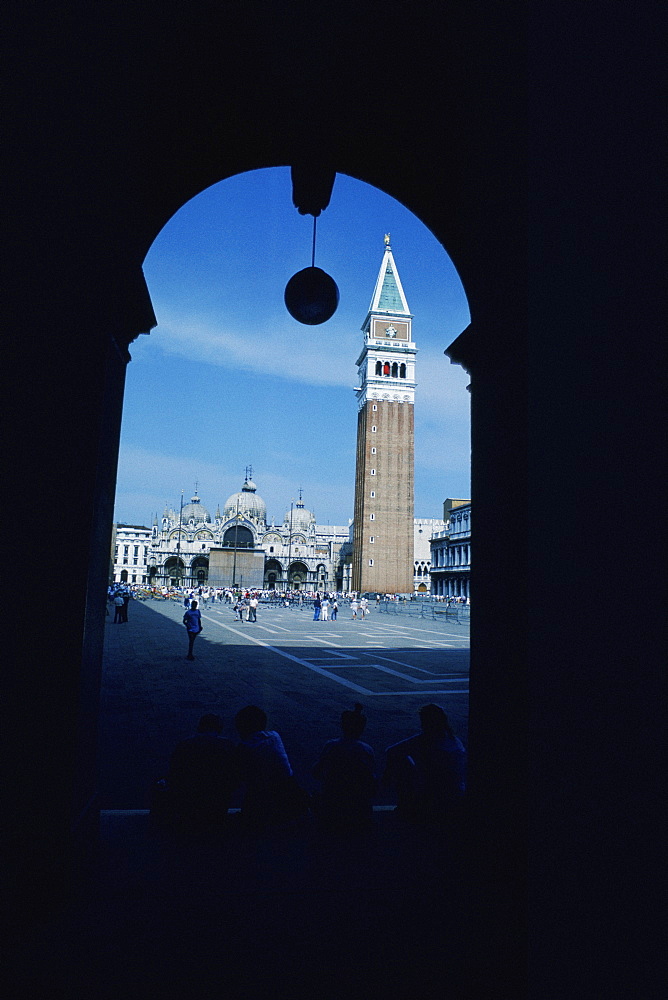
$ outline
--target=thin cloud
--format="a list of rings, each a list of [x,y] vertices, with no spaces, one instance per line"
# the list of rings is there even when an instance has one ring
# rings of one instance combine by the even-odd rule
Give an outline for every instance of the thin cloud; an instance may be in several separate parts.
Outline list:
[[[240,367],[247,371],[281,376],[302,383],[324,386],[351,386],[355,376],[354,360],[359,349],[359,335],[336,332],[325,337],[314,332],[312,328],[305,330],[285,325],[255,332],[252,337],[227,329],[222,329],[204,320],[169,318],[152,332],[158,346],[167,353],[225,368],[232,366]],[[342,358],[353,358],[351,363],[342,363]]]

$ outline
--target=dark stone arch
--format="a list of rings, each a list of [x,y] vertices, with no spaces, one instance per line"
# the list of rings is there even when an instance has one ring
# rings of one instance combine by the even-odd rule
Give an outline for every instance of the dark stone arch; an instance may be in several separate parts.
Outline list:
[[[238,526],[232,526],[227,529],[224,534],[222,543],[224,547],[241,548],[254,548],[254,539],[253,532],[245,526],[240,525]]]

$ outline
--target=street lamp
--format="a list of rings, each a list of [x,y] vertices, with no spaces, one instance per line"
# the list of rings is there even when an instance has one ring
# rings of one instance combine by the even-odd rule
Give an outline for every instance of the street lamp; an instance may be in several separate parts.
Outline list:
[[[291,558],[292,529],[293,519],[293,513],[294,499],[292,497],[290,511],[290,525],[289,540],[288,561],[286,575],[287,579],[286,582],[286,590],[290,591],[290,579],[289,574]]]
[[[237,502],[237,508],[235,516],[235,529],[234,544],[233,567],[233,576],[232,587],[236,587],[236,562],[237,554],[238,532],[239,508],[239,496]]]
[[[181,496],[179,518],[179,526],[177,546],[177,564],[176,569],[177,579],[181,580],[180,572],[179,572],[181,564],[181,543],[182,521],[182,512],[184,504],[183,502],[184,492],[182,489]]]

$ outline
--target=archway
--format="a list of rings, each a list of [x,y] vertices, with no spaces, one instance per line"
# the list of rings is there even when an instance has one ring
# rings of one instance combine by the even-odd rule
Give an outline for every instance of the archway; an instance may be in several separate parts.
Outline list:
[[[235,525],[226,530],[223,537],[223,545],[227,547],[236,548],[243,548],[250,549],[254,548],[254,539],[252,531],[245,526],[241,525],[237,526]]]
[[[185,564],[181,559],[171,558],[165,561],[164,570],[164,576],[167,583],[172,586],[179,587],[183,584],[185,576]]]
[[[207,582],[209,569],[209,559],[200,556],[195,558],[192,563],[190,569],[190,577],[193,583],[199,586]]]
[[[277,560],[269,559],[265,565],[265,589],[272,590],[278,589],[277,585],[282,581],[283,571],[281,563]]]
[[[308,568],[303,562],[293,562],[288,568],[288,589],[295,590],[307,589],[308,577]]]

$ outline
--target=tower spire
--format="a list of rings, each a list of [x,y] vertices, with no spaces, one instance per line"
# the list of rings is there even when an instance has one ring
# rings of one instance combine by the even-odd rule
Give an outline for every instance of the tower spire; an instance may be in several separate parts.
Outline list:
[[[410,315],[410,311],[392,252],[389,232],[384,236],[384,252],[369,309],[369,315],[374,312],[389,313],[396,315]]]

